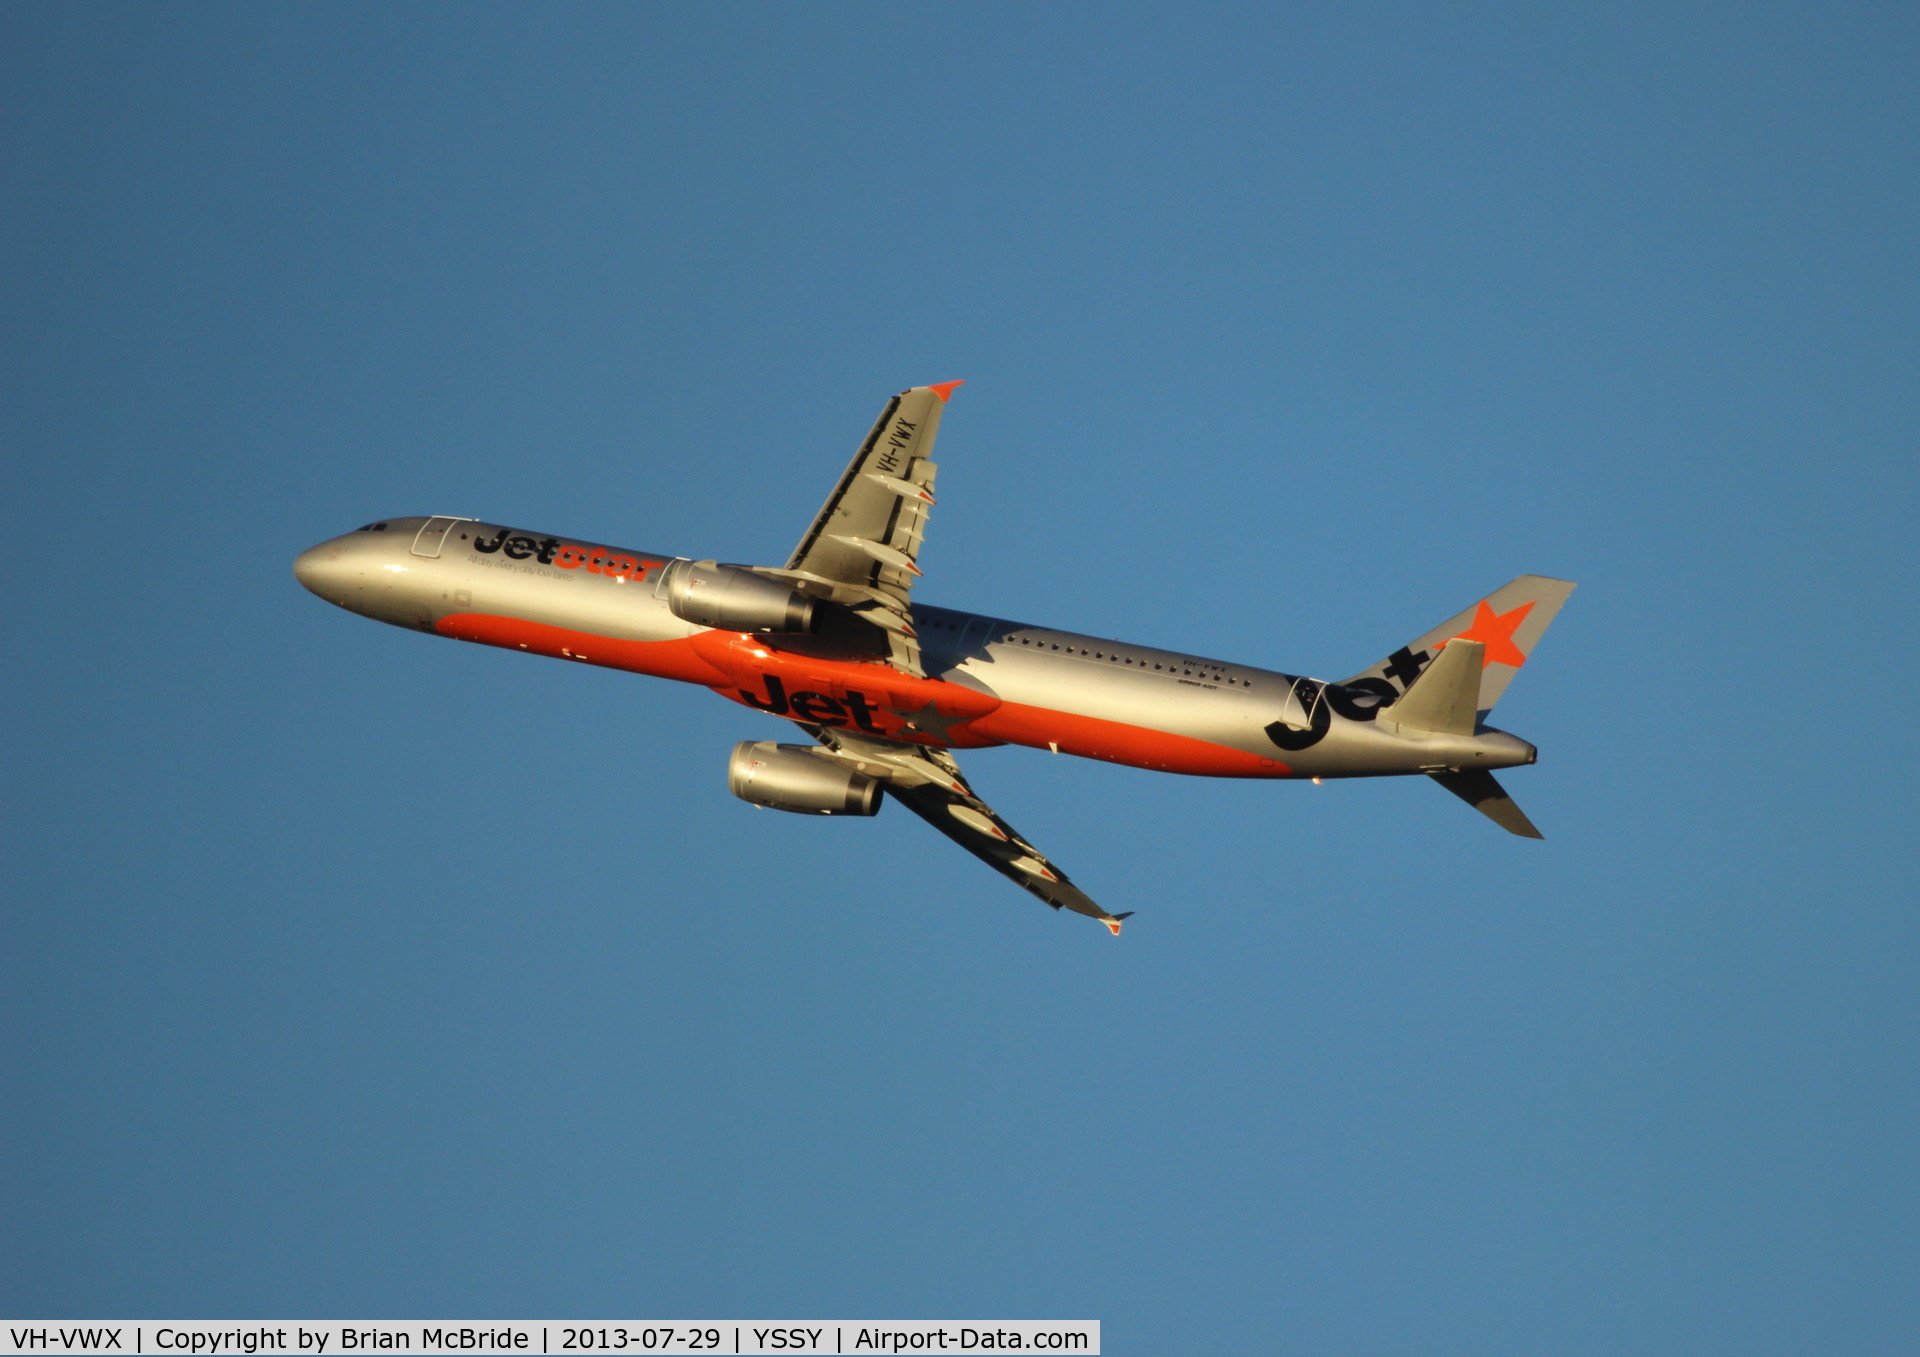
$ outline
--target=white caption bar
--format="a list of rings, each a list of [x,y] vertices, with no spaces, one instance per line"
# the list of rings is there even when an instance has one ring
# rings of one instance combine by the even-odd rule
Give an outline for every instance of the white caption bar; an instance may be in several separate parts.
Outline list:
[[[777,1354],[781,1357],[814,1357],[821,1354],[1029,1353],[1100,1354],[1099,1321],[40,1321],[0,1320],[0,1337],[6,1354],[199,1354],[208,1357],[284,1353],[328,1357],[343,1353],[710,1354]]]

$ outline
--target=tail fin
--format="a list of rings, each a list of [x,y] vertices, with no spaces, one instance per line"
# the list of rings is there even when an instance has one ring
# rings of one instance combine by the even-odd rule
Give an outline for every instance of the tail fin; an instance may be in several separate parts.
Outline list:
[[[1341,685],[1369,689],[1391,702],[1403,694],[1452,639],[1480,642],[1484,648],[1478,698],[1478,715],[1491,711],[1575,586],[1572,582],[1531,575],[1519,578],[1345,682]]]

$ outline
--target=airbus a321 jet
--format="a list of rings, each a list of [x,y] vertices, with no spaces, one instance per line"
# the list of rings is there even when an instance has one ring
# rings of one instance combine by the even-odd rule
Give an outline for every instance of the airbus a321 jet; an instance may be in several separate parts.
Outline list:
[[[890,401],[784,567],[747,566],[616,547],[451,516],[383,519],[308,549],[294,564],[299,582],[321,598],[374,620],[461,640],[701,685],[736,703],[793,722],[813,743],[739,742],[730,756],[730,790],[754,805],[804,814],[874,816],[889,796],[1044,902],[1098,919],[1117,935],[1128,913],[1108,913],[971,790],[955,752],[1010,743],[1170,773],[1270,779],[1427,775],[1515,835],[1541,836],[1493,777],[1493,770],[1535,762],[1535,747],[1484,722],[1575,585],[1524,575],[1352,677],[1330,682],[919,603],[911,597],[935,486],[934,437],[956,382],[912,388]]]

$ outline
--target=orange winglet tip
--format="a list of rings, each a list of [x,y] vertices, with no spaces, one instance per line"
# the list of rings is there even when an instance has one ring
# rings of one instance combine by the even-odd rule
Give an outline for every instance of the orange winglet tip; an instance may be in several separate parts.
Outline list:
[[[931,384],[928,388],[936,394],[944,403],[949,400],[952,393],[957,387],[964,384],[964,379],[938,384]]]
[[[1128,912],[1101,920],[1109,929],[1112,935],[1117,937],[1120,935],[1123,921],[1132,916],[1133,911]]]

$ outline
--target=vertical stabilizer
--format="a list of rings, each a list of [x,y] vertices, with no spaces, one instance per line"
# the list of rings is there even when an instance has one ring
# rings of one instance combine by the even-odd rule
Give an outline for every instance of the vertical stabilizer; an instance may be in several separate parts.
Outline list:
[[[1483,715],[1494,707],[1512,678],[1527,661],[1539,639],[1575,587],[1572,582],[1530,575],[1522,576],[1348,680],[1343,685],[1375,692],[1388,701],[1407,691],[1453,640],[1476,640],[1485,647],[1477,710]]]

